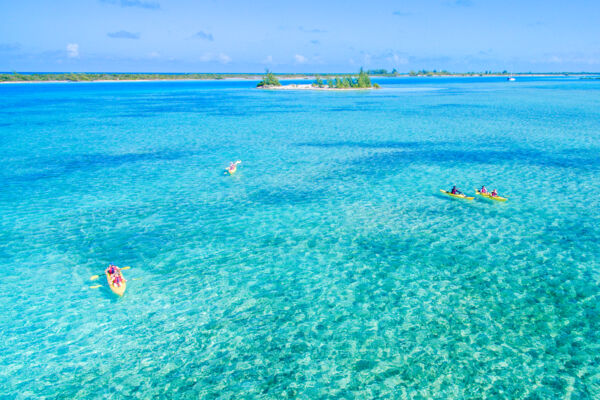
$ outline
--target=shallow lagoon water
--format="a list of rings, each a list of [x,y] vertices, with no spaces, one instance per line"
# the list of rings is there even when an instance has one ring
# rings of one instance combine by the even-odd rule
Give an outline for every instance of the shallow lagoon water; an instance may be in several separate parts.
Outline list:
[[[255,82],[162,82],[0,85],[0,261],[5,267],[0,286],[0,332],[0,390],[7,398],[287,398],[566,398],[589,399],[600,398],[600,82],[565,78],[522,78],[510,83],[500,78],[426,79],[380,79],[383,90],[343,92],[271,92],[251,89]],[[126,296],[118,300],[107,288],[89,289],[91,275],[100,274],[109,262],[130,266]],[[467,192],[484,183],[510,198],[504,205],[480,199],[468,203],[444,197],[438,190],[455,184]],[[236,158],[244,162],[235,176],[223,176],[223,167]]]

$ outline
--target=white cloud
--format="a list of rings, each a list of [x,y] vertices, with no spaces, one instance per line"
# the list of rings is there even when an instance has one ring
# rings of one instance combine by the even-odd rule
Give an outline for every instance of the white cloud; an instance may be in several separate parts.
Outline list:
[[[223,53],[216,54],[212,53],[206,53],[200,57],[200,60],[204,62],[216,62],[214,61],[224,64],[226,64],[232,61],[232,60],[227,54]]]
[[[152,58],[156,58],[160,57],[160,53],[159,53],[155,51],[154,51],[150,53],[149,52],[148,57]]]
[[[67,55],[70,58],[75,58],[79,57],[79,45],[75,43],[70,43],[66,45]]]
[[[307,62],[307,58],[301,55],[297,54],[293,57],[297,64],[298,63],[300,64],[305,63]]]
[[[218,61],[224,64],[231,62],[231,58],[227,55],[223,53],[220,53],[217,57]]]
[[[397,65],[402,64],[408,64],[408,60],[406,57],[402,57],[397,54],[394,53],[391,58],[392,62]]]
[[[270,55],[268,55],[263,61],[263,63],[269,64],[273,62],[273,57]]]

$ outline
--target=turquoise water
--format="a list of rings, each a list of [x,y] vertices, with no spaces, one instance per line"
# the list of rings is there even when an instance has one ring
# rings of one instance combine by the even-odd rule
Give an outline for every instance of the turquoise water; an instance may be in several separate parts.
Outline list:
[[[511,84],[500,78],[422,79],[380,79],[383,90],[364,92],[277,92],[253,90],[254,82],[163,82],[0,85],[0,261],[4,266],[0,287],[0,333],[0,393],[2,398],[400,398],[405,399],[524,398],[600,399],[600,82],[565,78],[520,78]],[[120,300],[106,288],[90,289],[90,276],[101,273],[109,262],[129,266],[127,294]],[[469,202],[450,199],[438,191],[455,184],[468,193],[481,183],[510,198],[504,205],[479,199]],[[235,176],[223,176],[224,167],[237,158],[244,162]]]

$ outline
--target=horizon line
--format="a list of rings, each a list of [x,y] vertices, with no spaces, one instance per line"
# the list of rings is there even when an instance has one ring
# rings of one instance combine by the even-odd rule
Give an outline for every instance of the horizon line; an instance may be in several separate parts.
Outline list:
[[[383,73],[379,71],[384,69],[367,69],[365,72],[373,71],[372,75],[407,75],[411,73],[421,74],[422,72],[436,74],[470,74],[493,75],[501,74],[502,75],[537,74],[600,74],[600,71],[522,71],[518,72],[512,71],[468,71],[464,72],[441,70],[429,70],[423,69],[406,72],[398,72],[394,73],[390,71]],[[16,71],[0,71],[0,74],[6,74],[10,75],[19,74],[149,74],[162,75],[185,74],[225,75],[264,75],[266,72],[178,72],[174,71],[166,72],[118,71],[107,72],[87,71],[26,71]],[[356,71],[346,72],[276,72],[268,70],[276,75],[308,75],[331,74],[351,74]]]

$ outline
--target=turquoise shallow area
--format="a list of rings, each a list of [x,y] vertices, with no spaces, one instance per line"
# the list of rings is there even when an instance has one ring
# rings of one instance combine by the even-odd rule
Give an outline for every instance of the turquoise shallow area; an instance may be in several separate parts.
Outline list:
[[[600,82],[567,78],[522,78],[510,83],[500,78],[426,79],[381,79],[382,90],[343,92],[276,92],[251,89],[256,82],[157,82],[0,85],[0,263],[4,266],[0,286],[0,392],[6,398],[350,398],[463,399],[467,398],[600,399]],[[101,273],[109,262],[131,266],[127,292],[120,300],[105,288],[89,290],[90,276]],[[484,183],[510,198],[507,204],[453,200],[438,192],[455,184],[467,192]],[[235,176],[223,176],[223,167],[236,158],[244,162]]]

